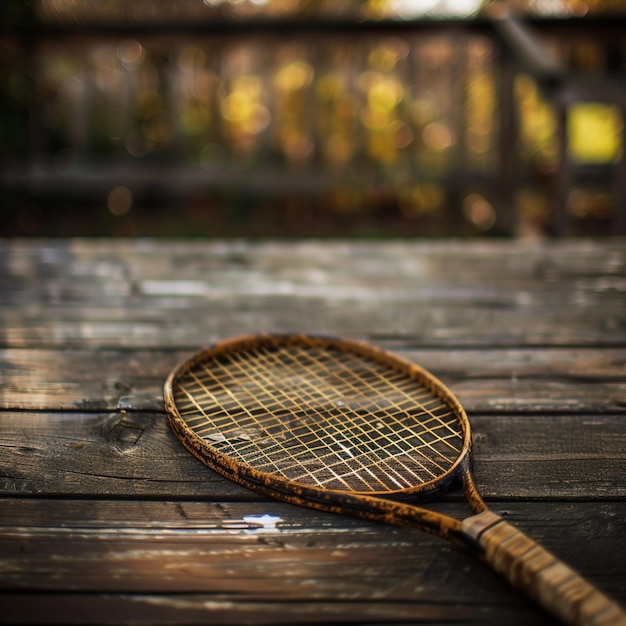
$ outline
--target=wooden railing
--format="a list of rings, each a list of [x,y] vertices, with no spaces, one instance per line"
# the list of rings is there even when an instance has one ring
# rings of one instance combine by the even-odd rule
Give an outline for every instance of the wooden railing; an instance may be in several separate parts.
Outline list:
[[[159,207],[176,209],[178,223],[190,215],[190,230],[207,229],[207,234],[515,234],[525,229],[563,234],[599,225],[603,232],[626,233],[624,175],[612,176],[626,161],[615,157],[586,168],[592,187],[610,199],[597,207],[590,194],[588,211],[572,212],[570,196],[579,170],[567,155],[566,110],[571,98],[612,100],[623,114],[624,57],[624,19],[532,20],[529,25],[540,42],[536,49],[515,35],[527,30],[517,22],[485,17],[468,20],[314,20],[195,21],[65,24],[22,19],[2,30],[5,103],[2,113],[7,147],[1,155],[0,185],[8,208],[3,219],[8,230],[36,206],[41,223],[52,224],[53,209],[71,205],[92,211],[107,208],[105,230],[133,215],[157,219]],[[571,90],[577,45],[609,60],[592,62],[594,85],[583,94]],[[528,106],[543,107],[543,137],[528,136]],[[545,62],[543,47],[548,47],[560,62],[558,75]]]

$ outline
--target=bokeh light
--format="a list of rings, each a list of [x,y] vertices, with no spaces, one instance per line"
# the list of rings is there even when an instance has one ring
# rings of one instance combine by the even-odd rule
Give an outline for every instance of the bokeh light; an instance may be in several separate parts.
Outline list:
[[[580,102],[569,106],[568,118],[569,154],[571,158],[580,163],[609,163],[617,161],[622,155],[621,139],[624,121],[617,106],[598,102]]]
[[[110,191],[107,198],[107,208],[111,214],[118,217],[124,215],[129,212],[132,206],[133,199],[131,191],[126,186],[117,186]]]
[[[69,29],[72,37],[43,37],[26,64],[20,40],[8,34],[0,40],[0,86],[10,129],[18,119],[20,131],[2,135],[6,162],[35,159],[46,176],[59,175],[81,182],[80,194],[94,199],[94,214],[101,215],[104,192],[108,217],[155,215],[154,204],[181,206],[212,232],[235,232],[243,222],[260,234],[283,224],[304,235],[339,230],[377,235],[385,233],[496,233],[501,210],[517,211],[514,218],[548,230],[560,157],[557,108],[534,79],[502,51],[500,42],[473,17],[493,0],[322,0],[313,3],[300,0],[106,0],[38,0],[34,4],[42,33],[47,27]],[[623,119],[615,106],[592,102],[569,107],[567,118],[568,157],[574,162],[605,171],[623,155]],[[568,67],[599,79],[613,66],[625,67],[626,34],[608,43],[584,34],[570,40],[551,34],[548,20],[541,39]],[[532,17],[575,16],[620,13],[619,0],[514,0],[515,9]],[[567,204],[572,220],[609,220],[614,207],[605,189],[573,186]],[[510,191],[502,183],[502,153],[511,139]],[[388,29],[371,28],[368,20],[387,19]],[[292,32],[281,28],[282,20],[298,27]],[[412,29],[402,20],[417,20]],[[468,18],[460,29],[457,18]]]

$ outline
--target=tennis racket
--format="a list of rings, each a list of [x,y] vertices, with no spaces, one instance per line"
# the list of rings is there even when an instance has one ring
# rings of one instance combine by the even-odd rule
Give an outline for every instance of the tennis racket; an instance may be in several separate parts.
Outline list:
[[[205,464],[237,483],[281,500],[318,509],[393,524],[415,527],[468,546],[496,571],[566,623],[581,625],[626,626],[626,615],[621,608],[557,558],[487,508],[476,488],[470,471],[471,427],[463,407],[447,388],[427,371],[400,357],[364,343],[351,340],[300,335],[258,335],[225,340],[201,352],[174,369],[165,382],[164,396],[171,427],[184,446]],[[427,499],[461,483],[472,514],[463,521],[407,503]]]

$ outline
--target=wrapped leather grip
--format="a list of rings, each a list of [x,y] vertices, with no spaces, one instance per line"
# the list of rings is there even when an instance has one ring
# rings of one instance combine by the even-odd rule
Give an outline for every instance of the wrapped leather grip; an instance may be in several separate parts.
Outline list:
[[[478,542],[482,549],[484,559],[494,570],[505,578],[515,587],[525,592],[551,613],[566,623],[578,626],[626,626],[626,613],[614,602],[594,587],[581,576],[533,540],[492,512],[487,511],[463,520],[462,530],[465,535]]]

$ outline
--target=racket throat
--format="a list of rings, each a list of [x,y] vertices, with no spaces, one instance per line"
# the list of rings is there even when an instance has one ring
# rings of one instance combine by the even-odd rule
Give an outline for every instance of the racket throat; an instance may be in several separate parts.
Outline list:
[[[274,491],[270,494],[288,502],[326,512],[355,517],[375,522],[418,529],[424,532],[460,543],[466,543],[461,527],[461,521],[448,516],[406,503],[377,497],[335,492],[329,493],[312,490],[309,494],[306,489],[302,492],[297,494],[284,492],[280,493]]]

